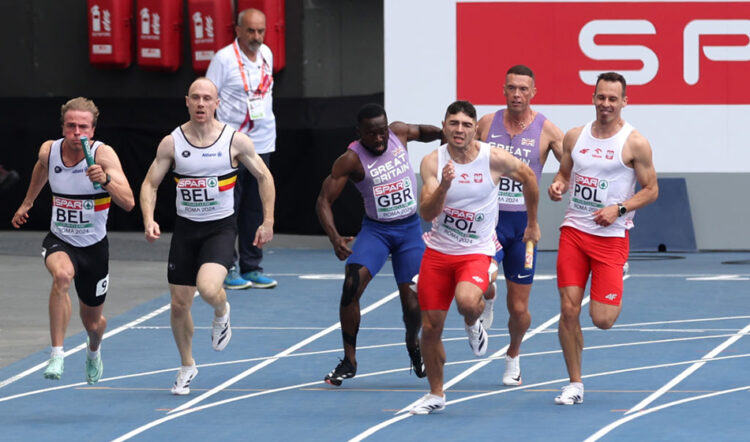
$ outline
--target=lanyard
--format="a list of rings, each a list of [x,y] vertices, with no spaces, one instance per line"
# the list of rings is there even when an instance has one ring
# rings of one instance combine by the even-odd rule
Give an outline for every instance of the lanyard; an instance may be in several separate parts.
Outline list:
[[[257,89],[252,93],[262,96],[269,91],[272,84],[272,76],[267,74],[265,69],[266,63],[259,49],[258,54],[260,55],[262,63],[261,70],[261,79]],[[233,47],[239,67],[244,89],[246,93],[250,94],[250,88],[245,73],[244,65],[241,58],[236,38],[233,43]]]

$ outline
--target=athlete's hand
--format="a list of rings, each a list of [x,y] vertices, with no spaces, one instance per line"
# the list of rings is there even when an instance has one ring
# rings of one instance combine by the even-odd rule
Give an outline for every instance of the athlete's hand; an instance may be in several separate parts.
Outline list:
[[[446,190],[450,188],[452,181],[456,176],[455,171],[455,167],[452,161],[453,160],[449,160],[444,167],[442,171],[442,178],[439,186]]]
[[[106,174],[103,169],[101,165],[97,164],[92,164],[94,165],[87,167],[86,174],[89,179],[92,183],[98,183],[100,184],[106,182]]]
[[[618,208],[616,205],[612,205],[600,209],[593,213],[594,218],[594,222],[598,225],[605,227],[610,225],[615,222],[618,216]]]
[[[151,243],[155,241],[160,238],[160,229],[159,224],[154,221],[150,221],[145,227],[144,233],[147,241]]]
[[[541,238],[541,233],[540,228],[538,222],[533,224],[528,224],[525,230],[523,240],[524,244],[529,241],[532,241],[536,246]]]
[[[12,219],[12,224],[14,228],[19,228],[26,223],[27,219],[29,218],[28,211],[31,207],[31,205],[27,206],[22,204],[19,208],[15,213]]]
[[[552,201],[558,201],[562,200],[562,195],[567,191],[566,184],[560,181],[556,180],[548,187],[548,195]]]
[[[352,254],[352,249],[347,245],[355,239],[351,236],[345,237],[339,236],[331,241],[334,248],[334,251],[338,259],[342,261],[346,259]]]
[[[255,247],[262,248],[264,244],[270,242],[273,238],[273,232],[272,225],[264,223],[260,225],[256,231],[255,238],[253,244]]]

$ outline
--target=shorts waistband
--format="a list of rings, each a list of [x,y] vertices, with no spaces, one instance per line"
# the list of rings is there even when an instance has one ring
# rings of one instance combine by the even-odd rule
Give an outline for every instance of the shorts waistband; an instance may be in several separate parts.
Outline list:
[[[375,220],[365,215],[363,218],[363,222],[370,222],[381,225],[403,225],[412,223],[420,219],[416,213],[406,218],[389,221],[381,221]]]

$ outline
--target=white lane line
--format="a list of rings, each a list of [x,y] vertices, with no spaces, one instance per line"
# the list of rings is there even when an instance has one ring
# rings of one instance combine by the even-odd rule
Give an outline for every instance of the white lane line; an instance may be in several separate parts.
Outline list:
[[[107,332],[104,334],[103,339],[107,339],[120,333],[128,329],[144,322],[160,314],[165,311],[170,309],[170,305],[168,304],[153,311],[115,329]],[[30,368],[1,382],[0,383],[0,389],[27,376],[47,366],[47,360]],[[65,352],[63,356],[67,356],[73,354],[86,348],[85,342]]]
[[[593,442],[598,440],[612,430],[627,422],[631,421],[642,416],[671,407],[677,405],[717,396],[741,391],[750,390],[750,385],[741,387],[705,394],[663,404],[653,408],[642,410],[626,416],[616,421],[601,429],[586,439],[585,442]]]
[[[697,370],[705,364],[705,360],[713,358],[722,351],[724,350],[750,331],[750,323],[735,335],[726,340],[705,355],[702,359],[691,366],[675,377],[659,389],[637,404],[625,413],[626,415],[640,411]]]
[[[259,370],[275,362],[280,358],[288,355],[314,341],[340,328],[341,324],[338,322],[325,329],[288,348],[268,359],[250,368],[191,400],[170,411],[168,414],[176,413],[191,407],[230,386]],[[390,301],[399,295],[399,291],[394,291],[385,297],[361,310],[361,315],[364,315]]]
[[[677,338],[614,344],[585,347],[583,351],[641,345],[656,344],[711,339],[726,338],[735,334],[723,334],[684,338]],[[71,384],[30,391],[0,398],[0,402],[63,389],[85,386],[85,382]],[[180,367],[175,367],[110,377],[100,379],[99,384],[113,381],[147,376],[175,371]],[[204,368],[231,365],[250,362],[262,361],[273,358],[271,355],[253,358],[202,364],[198,364],[197,368]],[[312,356],[331,353],[340,352],[340,348],[308,352],[302,352],[284,356],[286,358]],[[410,370],[410,367],[405,367],[364,374],[358,374],[357,379],[361,378],[401,372]],[[403,341],[398,343],[374,345],[358,347],[358,351],[369,349],[377,349],[396,346],[403,346]],[[561,353],[560,349],[552,350],[524,353],[525,358]],[[471,359],[447,362],[445,366],[462,365],[469,365],[477,363],[478,359]],[[486,360],[502,360],[504,355],[496,357],[487,357]],[[451,338],[451,340],[464,340],[464,338]]]

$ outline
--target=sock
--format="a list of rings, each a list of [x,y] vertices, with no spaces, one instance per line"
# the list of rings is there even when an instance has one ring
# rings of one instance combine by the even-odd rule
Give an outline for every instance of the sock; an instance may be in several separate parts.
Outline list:
[[[222,316],[216,316],[215,314],[215,319],[220,322],[226,322],[229,318],[229,304],[227,303],[226,305],[227,309],[225,314]]]
[[[484,300],[488,308],[489,306],[490,310],[493,310],[493,306],[496,299],[496,297],[491,299],[486,299]]]
[[[55,347],[57,346],[52,346],[51,348],[51,352],[50,356],[53,357],[64,357],[64,353],[63,346]]]
[[[100,353],[101,348],[101,344],[100,342],[99,348],[95,351],[90,350],[90,349],[87,345],[87,358],[92,360],[98,358]]]

